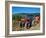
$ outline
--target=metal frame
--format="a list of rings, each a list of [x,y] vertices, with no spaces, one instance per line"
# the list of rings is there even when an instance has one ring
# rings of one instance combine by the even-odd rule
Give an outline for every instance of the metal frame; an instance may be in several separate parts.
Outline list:
[[[13,1],[5,1],[5,37],[14,37],[25,36],[31,36],[40,35],[44,35],[45,33],[45,4],[44,3],[40,3],[30,2],[25,2]],[[36,33],[24,34],[17,34],[9,35],[9,14],[8,7],[9,9],[9,4],[14,4],[15,3],[25,4],[34,5],[42,5],[43,7],[43,33]]]

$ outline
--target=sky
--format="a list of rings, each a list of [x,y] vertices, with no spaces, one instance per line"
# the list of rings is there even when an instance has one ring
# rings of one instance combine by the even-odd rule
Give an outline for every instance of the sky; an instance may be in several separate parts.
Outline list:
[[[12,7],[12,12],[13,14],[20,13],[40,13],[40,8],[32,7]]]

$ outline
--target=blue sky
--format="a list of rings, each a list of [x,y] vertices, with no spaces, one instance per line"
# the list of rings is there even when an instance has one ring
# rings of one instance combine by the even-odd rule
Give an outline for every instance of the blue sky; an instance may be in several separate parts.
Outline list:
[[[30,7],[12,7],[12,12],[13,14],[20,13],[40,13],[40,8]]]

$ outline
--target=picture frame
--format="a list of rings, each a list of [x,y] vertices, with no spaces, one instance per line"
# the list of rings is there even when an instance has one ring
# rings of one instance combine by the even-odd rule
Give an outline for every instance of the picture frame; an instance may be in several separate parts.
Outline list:
[[[18,37],[18,36],[35,36],[35,35],[44,35],[45,34],[45,6],[44,3],[35,3],[35,2],[19,2],[19,1],[7,1],[5,2],[5,35],[6,37]],[[13,23],[12,22],[14,21],[12,19],[13,16],[11,15],[14,14],[12,12],[15,12],[15,13],[19,11],[19,12],[22,12],[22,11],[20,11],[20,10],[24,10],[25,9],[25,11],[27,12],[27,15],[29,13],[30,14],[30,12],[28,11],[29,9],[27,9],[27,6],[28,8],[30,7],[31,8],[32,7],[32,9],[34,9],[35,11],[37,10],[38,13],[38,10],[37,9],[36,10],[34,9],[34,6],[35,8],[40,8],[39,12],[40,12],[40,30],[35,30],[35,31],[32,31],[32,30],[27,30],[25,31],[25,28],[24,31],[23,30],[21,31],[20,30],[18,31],[17,29],[16,31],[13,28],[15,27],[12,26]],[[13,8],[16,9],[15,11],[13,10]],[[24,9],[22,9],[22,7],[24,7]],[[18,8],[18,7],[21,7],[21,8]],[[18,10],[18,9],[20,9],[20,10]],[[24,11],[23,12],[25,14]],[[27,10],[26,9],[27,9]],[[31,9],[30,9],[31,10]],[[16,10],[17,10],[17,11]],[[12,30],[13,29],[13,30]],[[12,31],[13,31],[13,32]]]

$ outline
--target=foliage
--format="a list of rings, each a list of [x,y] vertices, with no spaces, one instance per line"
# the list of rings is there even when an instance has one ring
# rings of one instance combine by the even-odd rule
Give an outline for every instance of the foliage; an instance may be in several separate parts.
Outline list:
[[[20,21],[22,17],[23,16],[17,15],[11,15],[13,16],[12,19],[12,20],[16,20]]]

